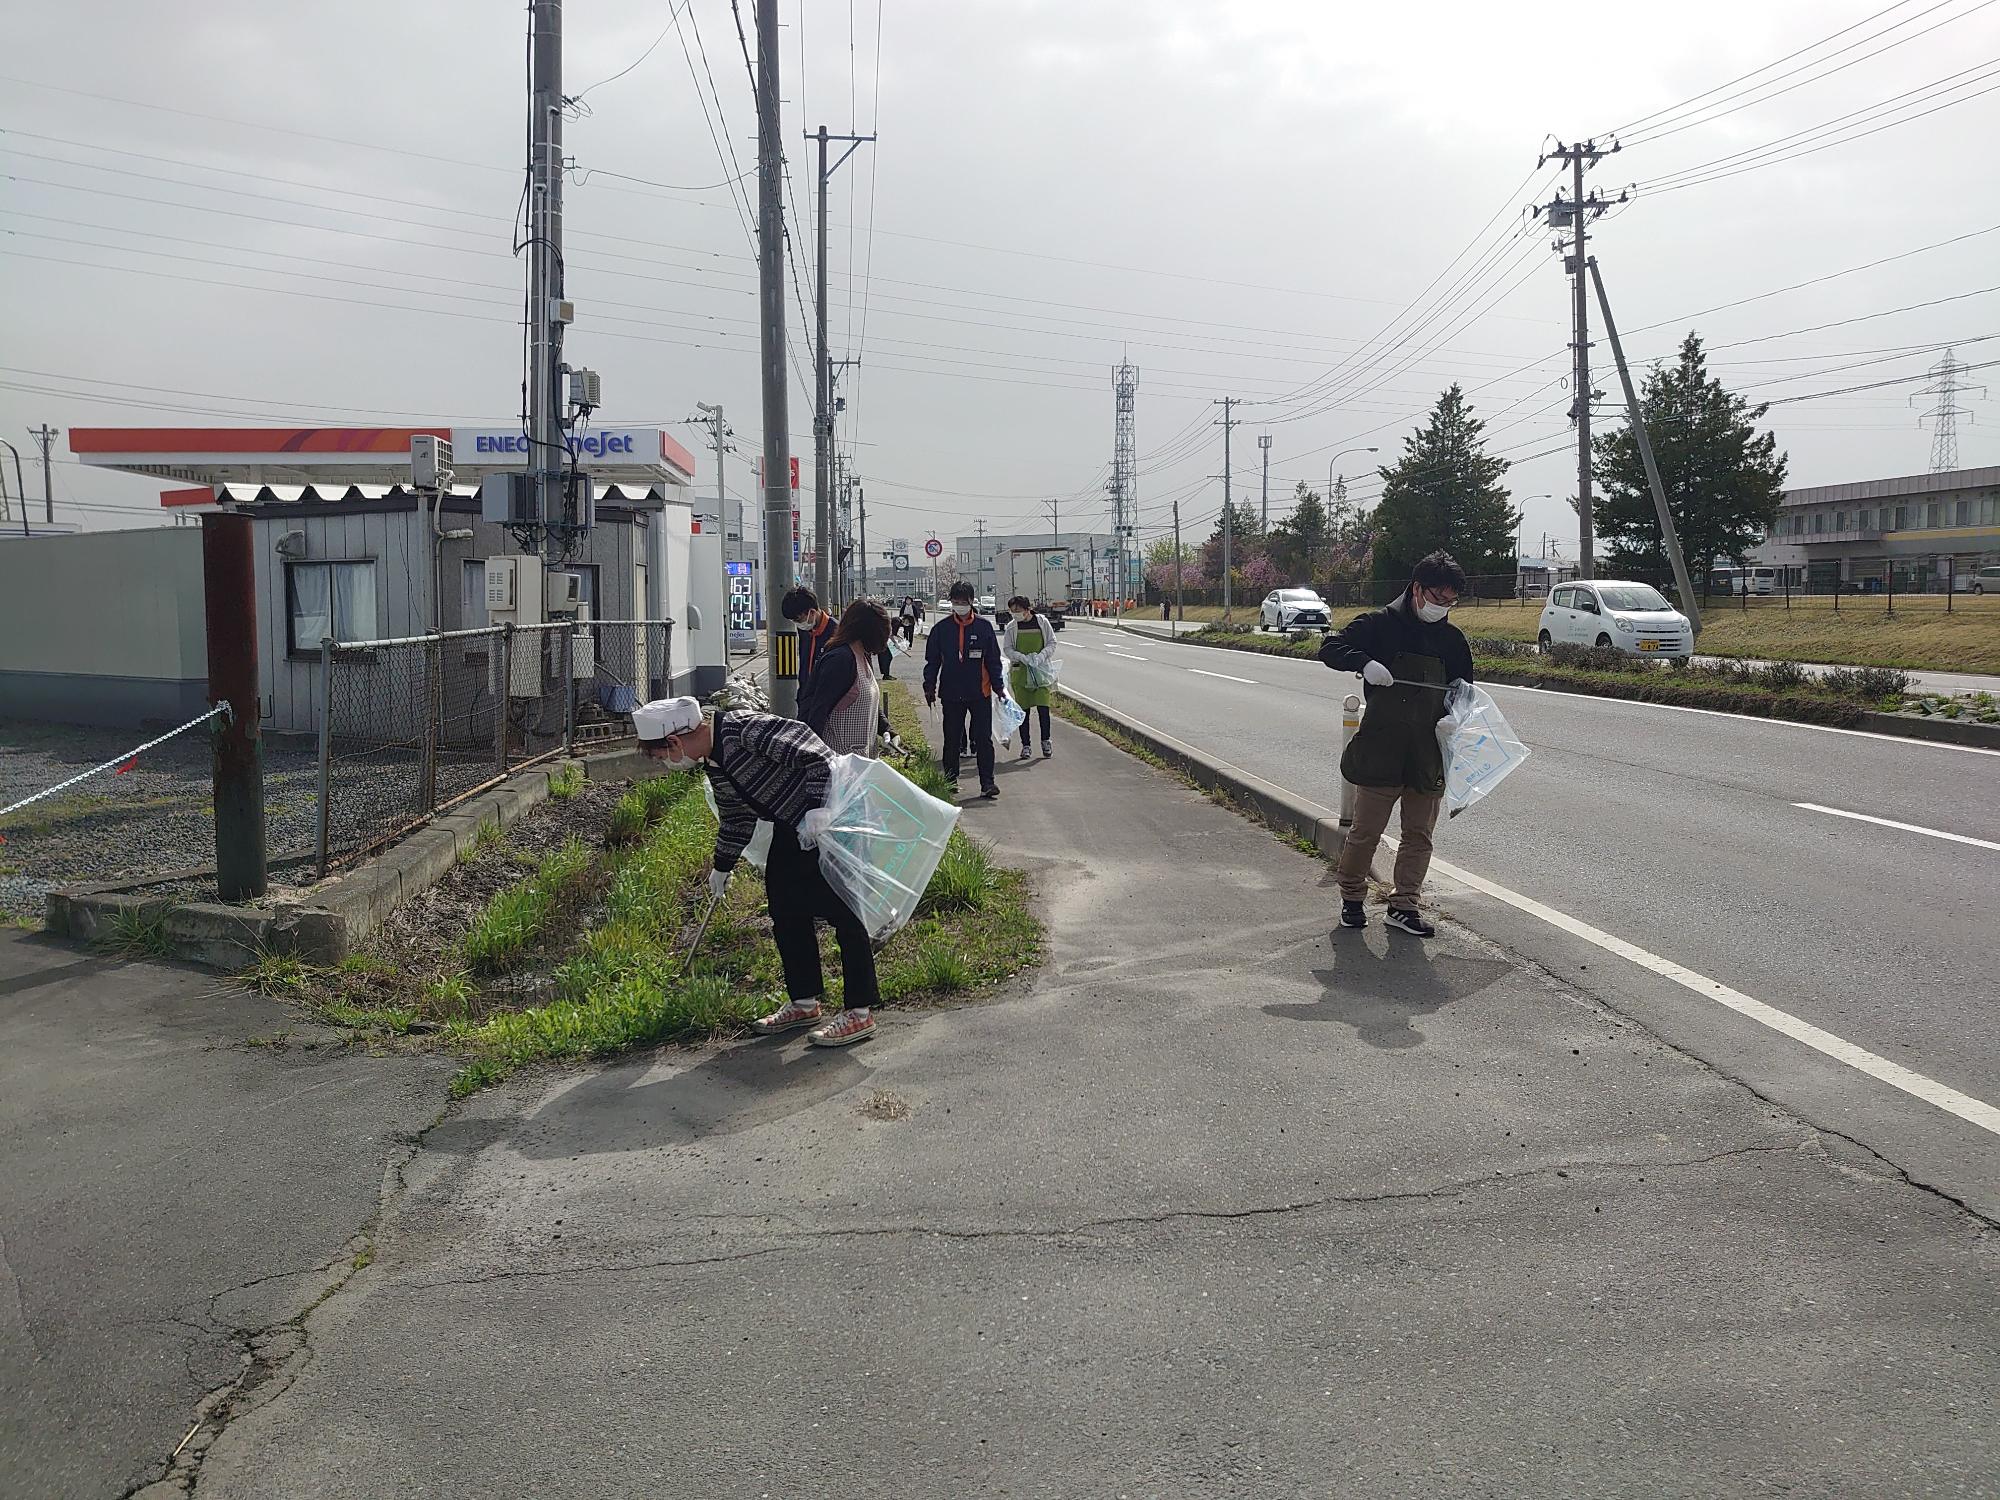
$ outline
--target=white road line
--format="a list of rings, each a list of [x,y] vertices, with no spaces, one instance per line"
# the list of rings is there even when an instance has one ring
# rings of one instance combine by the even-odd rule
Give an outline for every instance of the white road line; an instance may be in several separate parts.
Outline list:
[[[1150,659],[1111,648],[1105,647],[1106,653],[1123,659],[1145,661]]]
[[[2000,1135],[2000,1109],[1862,1048],[1801,1019],[1527,897],[1460,868],[1434,859],[1430,868],[1634,964],[1871,1077],[1995,1135]]]
[[[1793,807],[1838,817],[1993,850],[2000,851],[2000,842],[1943,831],[1922,826],[1805,802],[1796,802]]]
[[[1467,870],[1434,858],[1430,869],[1617,956],[1904,1093],[1940,1109],[2000,1137],[2000,1108],[1951,1088],[1730,987]],[[1134,719],[1146,731],[1190,751],[1195,748]],[[1237,775],[1262,782],[1239,768],[1220,762]],[[1289,789],[1276,788],[1288,796],[1318,806]],[[1381,844],[1393,850],[1398,842],[1385,834]],[[1102,707],[1080,693],[1067,692],[1089,705]],[[1206,752],[1194,751],[1205,758],[1216,760]]]
[[[2000,756],[2000,750],[1910,737],[1732,713],[1689,706],[1643,702],[1635,699],[1607,698],[1515,684],[1484,682],[1480,686],[1509,692],[1516,691],[1590,702],[1609,703],[1639,708],[1688,713],[1715,717],[1754,727],[1780,727],[1875,739],[1906,747],[1948,750],[1991,756]]]
[[[1193,675],[1202,675],[1249,685],[1259,685],[1252,680],[1234,676],[1225,673],[1213,672],[1195,668],[1187,668]]]

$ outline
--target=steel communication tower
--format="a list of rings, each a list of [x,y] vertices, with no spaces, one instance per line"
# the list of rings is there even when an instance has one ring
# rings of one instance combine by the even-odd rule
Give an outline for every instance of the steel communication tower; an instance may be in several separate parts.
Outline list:
[[[1956,405],[1956,396],[1968,389],[1977,389],[1984,393],[1984,387],[1967,387],[1960,382],[1959,377],[1964,368],[1955,358],[1954,350],[1947,349],[1943,359],[1929,370],[1933,383],[1916,394],[1936,397],[1936,405],[1919,415],[1919,426],[1927,419],[1931,420],[1933,437],[1930,464],[1931,472],[1946,472],[1958,468],[1956,426],[1958,417],[1972,418],[1972,413]]]
[[[1116,597],[1121,601],[1129,595],[1133,571],[1130,544],[1137,524],[1136,493],[1135,422],[1136,396],[1139,374],[1138,368],[1122,361],[1113,370],[1113,385],[1115,396],[1115,424],[1112,493],[1117,551]]]

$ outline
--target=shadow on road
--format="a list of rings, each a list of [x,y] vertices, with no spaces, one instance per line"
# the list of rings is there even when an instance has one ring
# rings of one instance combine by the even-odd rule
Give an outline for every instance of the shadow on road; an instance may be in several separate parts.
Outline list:
[[[1342,1022],[1353,1027],[1361,1040],[1386,1051],[1419,1047],[1425,1039],[1415,1022],[1453,1001],[1475,994],[1511,972],[1506,961],[1435,951],[1418,940],[1385,933],[1386,945],[1378,952],[1359,930],[1336,929],[1333,935],[1334,967],[1312,971],[1325,993],[1320,1001],[1307,1004],[1274,1004],[1263,1007],[1268,1015],[1293,1020]]]
[[[819,1049],[806,1046],[801,1034],[787,1041],[748,1042],[723,1049],[692,1067],[648,1079],[644,1062],[604,1069],[556,1097],[520,1133],[518,1144],[524,1156],[539,1159],[675,1147],[784,1120],[858,1086],[873,1071],[852,1049]]]

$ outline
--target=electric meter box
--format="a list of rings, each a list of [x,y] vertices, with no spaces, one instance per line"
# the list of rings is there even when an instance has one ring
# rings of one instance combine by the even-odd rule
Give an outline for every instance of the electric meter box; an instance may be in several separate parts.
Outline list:
[[[549,617],[576,615],[581,604],[581,575],[575,572],[553,571],[545,574],[545,610]]]

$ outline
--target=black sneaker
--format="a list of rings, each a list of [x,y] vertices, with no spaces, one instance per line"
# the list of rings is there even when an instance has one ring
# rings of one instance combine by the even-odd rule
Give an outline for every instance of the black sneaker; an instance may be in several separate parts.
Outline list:
[[[1421,938],[1435,937],[1436,928],[1425,920],[1417,910],[1391,907],[1385,917],[1386,924],[1390,927]]]
[[[1000,790],[997,785],[988,785],[982,789],[980,794],[983,800],[996,800],[1000,795]]]
[[[1367,919],[1364,902],[1360,900],[1343,900],[1340,915],[1340,926],[1350,928],[1364,928],[1367,924]]]
[[[1052,742],[1044,741],[1042,747],[1042,758],[1046,760],[1052,758],[1053,752]]]

